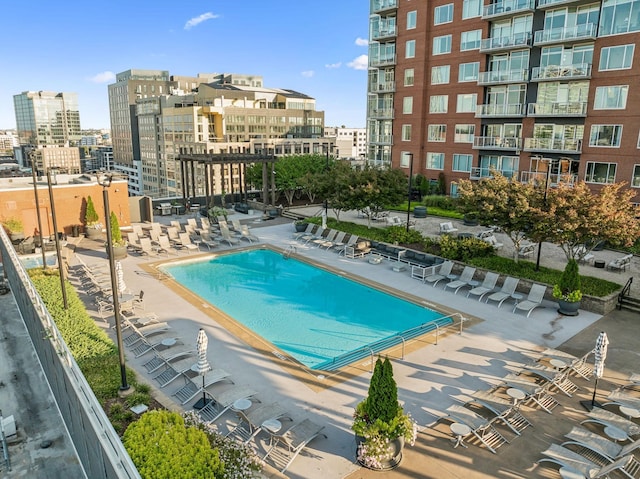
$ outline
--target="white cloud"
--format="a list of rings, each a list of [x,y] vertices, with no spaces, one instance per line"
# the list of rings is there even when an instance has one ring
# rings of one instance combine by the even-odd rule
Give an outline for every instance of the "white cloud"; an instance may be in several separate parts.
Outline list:
[[[210,12],[207,12],[202,14],[187,21],[184,27],[185,30],[188,30],[194,27],[207,20],[218,18],[220,16],[214,14]]]
[[[116,78],[116,76],[113,72],[109,71],[106,71],[99,73],[94,76],[89,78],[90,81],[96,83],[105,83],[114,82]]]
[[[330,64],[326,64],[325,67],[329,69],[335,69],[340,68],[342,64],[341,62],[337,62],[337,63]]]
[[[348,67],[356,70],[367,70],[368,68],[368,55],[360,55],[353,60],[347,64]]]
[[[355,45],[360,46],[368,46],[368,40],[360,37],[357,37],[355,41]]]
[[[315,72],[312,70],[306,70],[308,71],[303,71],[302,70],[301,75],[306,78],[310,78],[314,76]]]

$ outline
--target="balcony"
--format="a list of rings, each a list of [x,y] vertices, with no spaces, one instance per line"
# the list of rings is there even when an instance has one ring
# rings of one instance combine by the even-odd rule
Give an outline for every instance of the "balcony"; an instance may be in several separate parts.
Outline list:
[[[391,135],[371,135],[369,139],[369,143],[373,144],[382,145],[392,145],[393,143],[393,136]]]
[[[372,67],[379,67],[390,66],[395,65],[396,61],[396,55],[385,55],[387,56],[371,57],[368,64]]]
[[[574,185],[578,180],[578,176],[571,173],[549,173],[549,186],[557,186],[560,184]],[[523,183],[536,183],[538,184],[546,182],[547,178],[547,173],[538,171],[523,171],[520,175],[520,181]]]
[[[397,28],[394,26],[388,26],[388,27],[377,29],[372,33],[371,39],[377,41],[395,37],[397,34]]]
[[[556,28],[536,31],[534,37],[534,45],[537,46],[562,43],[573,43],[586,40],[595,40],[596,36],[596,24],[590,23],[586,24],[563,28]]]
[[[377,83],[371,84],[369,88],[370,88],[369,92],[374,93],[390,93],[395,92],[396,88],[395,87],[395,82],[385,82],[381,83]]]
[[[582,140],[576,139],[564,139],[542,138],[525,138],[524,151],[545,152],[576,154],[581,153]]]
[[[478,85],[506,84],[513,83],[520,83],[527,82],[528,78],[528,70],[524,69],[525,70],[506,70],[482,72],[480,73],[477,81]]]
[[[578,64],[568,65],[563,66],[559,65],[549,65],[545,67],[535,67],[532,69],[531,80],[533,82],[567,80],[579,80],[591,78],[591,73],[592,65],[587,63],[582,63]]]
[[[592,0],[538,0],[538,9],[542,10],[552,8],[558,7],[559,6],[576,5],[592,3]]]
[[[394,119],[394,112],[393,108],[379,108],[377,109],[369,109],[369,118],[376,119]]]
[[[527,116],[536,117],[552,117],[556,116],[565,117],[585,117],[587,113],[587,102],[551,102],[549,103],[532,103],[528,104]]]
[[[480,51],[482,53],[486,53],[498,51],[504,51],[531,47],[532,37],[530,32],[523,32],[508,36],[492,37],[481,40]]]
[[[507,137],[485,136],[474,137],[473,149],[507,150],[513,150],[517,151],[521,149],[522,140],[518,137]]]
[[[396,10],[398,6],[398,0],[374,0],[372,3],[372,12],[378,14],[391,11]]]
[[[500,172],[503,176],[507,178],[518,177],[518,170],[506,170],[500,169],[493,167],[485,166],[487,167],[472,167],[470,173],[470,180],[478,180],[486,178],[493,178],[492,171],[496,171]]]
[[[528,12],[533,12],[535,9],[535,0],[505,0],[489,5],[485,6],[483,10],[482,19],[487,20],[494,20],[498,18],[506,17],[517,13]]]
[[[523,117],[525,112],[525,104],[486,104],[484,105],[478,105],[476,112],[475,117],[479,118],[496,117]]]

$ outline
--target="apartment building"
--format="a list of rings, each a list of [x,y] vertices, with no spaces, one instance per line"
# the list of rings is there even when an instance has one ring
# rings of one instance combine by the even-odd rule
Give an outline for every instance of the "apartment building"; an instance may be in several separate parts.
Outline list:
[[[640,39],[640,0],[504,0],[486,3],[480,0],[443,1],[371,0],[367,123],[368,135],[367,159],[370,163],[405,168],[433,179],[444,174],[448,192],[455,195],[457,180],[484,178],[495,168],[505,175],[526,181],[549,176],[550,184],[584,180],[596,189],[604,184],[625,181],[632,188],[640,188],[640,111],[632,105],[640,105],[640,64],[635,47]]]
[[[324,137],[335,139],[335,147],[333,153],[333,157],[340,159],[362,159],[366,154],[367,143],[366,136],[366,128],[347,128],[342,126],[340,127],[324,127]]]

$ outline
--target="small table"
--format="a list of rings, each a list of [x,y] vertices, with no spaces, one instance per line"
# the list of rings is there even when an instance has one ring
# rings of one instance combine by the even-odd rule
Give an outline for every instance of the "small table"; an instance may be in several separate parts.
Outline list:
[[[271,419],[267,420],[262,423],[262,427],[266,429],[270,432],[275,434],[276,433],[282,428],[282,424],[279,420],[275,419]]]
[[[166,338],[161,341],[161,344],[166,347],[170,347],[176,344],[177,343],[177,339],[175,338]]]
[[[453,447],[455,448],[461,445],[466,448],[469,447],[463,442],[463,438],[467,435],[471,433],[470,427],[464,424],[455,422],[450,425],[450,429],[452,433],[457,437],[454,439],[455,443]]]
[[[506,392],[513,400],[513,404],[516,405],[518,401],[525,399],[526,395],[527,394],[523,391],[517,388],[508,388]]]
[[[450,274],[445,277],[450,281],[453,281],[457,279],[458,277],[458,275],[454,274]]]
[[[584,475],[573,469],[566,467],[562,467],[559,469],[559,473],[562,479],[584,479]]]
[[[556,370],[562,370],[566,368],[568,364],[564,361],[560,359],[556,358],[552,358],[549,362]]]
[[[396,272],[401,272],[406,270],[406,264],[398,261],[392,266],[392,270]]]
[[[637,409],[630,406],[620,406],[619,409],[620,412],[625,415],[630,419],[635,419],[640,417],[640,410]]]
[[[606,264],[605,261],[601,260],[596,260],[592,263],[595,268],[604,269]]]
[[[515,304],[518,304],[524,297],[522,294],[518,293],[512,293],[510,297],[515,301]]]
[[[238,411],[243,411],[248,409],[251,407],[252,403],[249,399],[245,398],[243,398],[235,401],[232,406],[232,409]]]
[[[471,280],[466,283],[468,284],[470,288],[474,288],[480,285],[480,281],[476,280]]]
[[[606,435],[617,442],[627,440],[628,436],[625,431],[615,426],[610,425],[603,428]]]

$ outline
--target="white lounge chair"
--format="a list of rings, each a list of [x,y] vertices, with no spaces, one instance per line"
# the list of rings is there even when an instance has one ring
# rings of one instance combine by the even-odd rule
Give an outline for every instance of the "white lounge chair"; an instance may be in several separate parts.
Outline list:
[[[203,382],[201,376],[193,379],[187,378],[186,384],[172,394],[180,403],[182,406],[191,400],[197,395],[205,391],[211,386],[223,380],[229,380],[230,374],[222,369],[215,369],[206,373],[203,388]]]
[[[640,464],[631,454],[619,459],[613,463],[602,466],[567,448],[557,444],[551,444],[549,448],[542,452],[545,457],[539,460],[538,463],[545,462],[550,462],[558,465],[566,470],[574,471],[574,477],[579,477],[576,473],[586,478],[591,479],[607,477],[612,471],[619,470],[627,476],[631,478],[637,477],[629,473],[627,469],[635,471],[639,470]]]
[[[455,404],[448,407],[446,410],[448,417],[455,422],[467,425],[470,431],[469,434],[475,437],[489,450],[496,455],[496,449],[508,442],[506,438],[495,429],[491,421],[479,415],[473,411],[460,405]]]
[[[612,462],[620,458],[634,453],[640,446],[640,439],[625,445],[612,441],[596,433],[579,426],[574,426],[570,432],[564,435],[570,440],[563,443],[562,446],[571,445],[577,446],[581,449],[579,453],[588,458],[592,457],[593,452],[597,455],[598,463],[601,457],[608,462]]]
[[[445,261],[440,264],[439,268],[437,273],[429,275],[424,278],[424,282],[432,283],[433,288],[442,280],[448,280],[451,274],[454,264],[450,261]]]
[[[515,292],[519,283],[519,280],[520,279],[508,276],[505,280],[500,290],[487,296],[486,302],[489,303],[489,301],[494,301],[498,302],[498,307],[500,307],[504,301],[511,298]]]
[[[271,434],[271,446],[263,458],[264,461],[269,457],[282,474],[284,473],[301,451],[314,439],[321,435],[327,438],[327,436],[321,432],[324,428],[309,419],[305,419],[300,422],[295,424],[285,432],[281,434]]]
[[[287,411],[283,406],[277,403],[264,404],[257,405],[245,411],[238,410],[237,413],[239,419],[238,423],[231,427],[227,435],[238,439],[247,444],[265,428],[265,423],[272,420],[277,420],[285,416]]]
[[[533,284],[528,295],[526,300],[517,302],[513,309],[513,313],[517,310],[527,312],[527,318],[533,310],[539,307],[542,307],[542,302],[547,289],[546,285],[537,284]]]
[[[443,222],[445,223],[440,223],[439,228],[439,233],[442,234],[452,234],[458,232],[458,229],[454,227],[452,222]]]
[[[464,287],[468,287],[474,283],[473,276],[475,275],[476,269],[475,267],[465,266],[461,274],[459,279],[449,282],[445,284],[445,289],[453,289],[455,294],[457,294],[458,290]],[[475,282],[476,286],[479,282]]]
[[[466,297],[473,296],[477,296],[479,301],[481,301],[484,295],[494,291],[499,275],[496,273],[491,272],[487,272],[483,281],[481,285],[475,287],[469,290]]]

